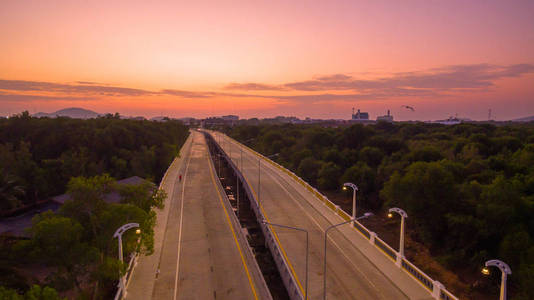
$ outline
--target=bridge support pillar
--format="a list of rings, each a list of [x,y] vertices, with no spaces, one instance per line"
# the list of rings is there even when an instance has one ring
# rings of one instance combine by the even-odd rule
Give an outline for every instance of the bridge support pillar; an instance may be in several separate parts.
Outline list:
[[[394,263],[398,266],[397,267],[401,268],[402,266],[402,261],[403,257],[398,251],[396,254],[396,263]]]
[[[433,284],[433,288],[432,297],[435,299],[440,299],[440,293],[443,288],[444,288],[443,284],[442,284],[438,281],[434,281]]]
[[[370,236],[369,242],[374,245],[375,244],[375,240],[377,235],[375,232],[369,232]]]

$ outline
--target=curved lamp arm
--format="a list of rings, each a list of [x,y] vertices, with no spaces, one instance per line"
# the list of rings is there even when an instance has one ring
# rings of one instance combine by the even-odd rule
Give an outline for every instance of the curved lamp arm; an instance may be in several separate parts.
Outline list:
[[[507,264],[502,261],[498,260],[488,260],[490,261],[486,261],[485,265],[486,267],[493,266],[498,268],[504,273],[508,275],[511,275],[512,273],[511,269]]]
[[[394,207],[396,208],[391,208],[387,211],[391,214],[393,212],[398,213],[401,217],[405,218],[409,218],[408,217],[407,213],[403,210],[399,208],[398,208]]]
[[[346,187],[351,187],[354,191],[358,191],[358,187],[355,184],[348,182],[346,183],[343,184],[343,185],[345,188],[346,190]]]
[[[126,224],[117,229],[113,236],[115,238],[122,236],[123,233],[128,230],[132,228],[140,227],[138,223],[129,223],[127,224]]]

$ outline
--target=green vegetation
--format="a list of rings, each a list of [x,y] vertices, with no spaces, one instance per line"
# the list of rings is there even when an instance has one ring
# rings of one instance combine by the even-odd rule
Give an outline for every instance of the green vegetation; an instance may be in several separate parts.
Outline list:
[[[129,177],[135,175],[158,183],[169,165],[188,135],[188,128],[177,121],[160,122],[123,120],[111,115],[97,119],[83,120],[64,118],[32,118],[25,112],[17,116],[6,119],[0,119],[0,194],[0,208],[4,211],[33,203],[65,192],[67,184],[71,177],[82,176],[89,177],[107,173],[118,179]],[[19,185],[26,192],[21,196],[16,188]],[[4,192],[17,197],[4,197]]]
[[[0,299],[9,300],[61,300],[67,298],[60,298],[56,290],[50,287],[41,287],[38,285],[34,285],[23,295],[19,295],[16,290],[10,289],[0,286]]]
[[[144,121],[121,120],[113,116],[84,121],[64,118],[52,119],[36,119],[24,114],[0,122],[0,205],[2,212],[13,211],[22,206],[30,206],[51,196],[65,192],[71,196],[56,213],[48,211],[34,216],[30,230],[30,239],[22,240],[0,239],[0,287],[0,299],[60,299],[55,291],[66,292],[79,298],[108,299],[115,290],[119,276],[125,273],[130,252],[139,251],[149,254],[153,252],[153,228],[156,218],[153,207],[162,208],[167,194],[149,182],[138,185],[117,185],[113,176],[120,178],[136,175],[158,182],[188,135],[188,128],[177,122],[170,121],[161,123]],[[118,242],[112,235],[120,226],[132,222],[140,223],[141,233],[139,237],[133,229],[123,234],[124,264],[118,260]],[[121,203],[106,203],[105,196],[113,191],[121,195]],[[23,274],[37,270],[47,278],[39,278]],[[34,282],[45,283],[49,287],[29,286]]]
[[[401,124],[379,123],[367,126],[358,125],[342,128],[325,128],[318,126],[284,125],[240,126],[225,129],[229,135],[266,155],[279,154],[275,160],[323,191],[337,191],[344,182],[349,181],[359,185],[359,207],[378,211],[394,206],[404,208],[409,214],[409,226],[416,234],[415,238],[423,242],[440,261],[452,269],[478,273],[485,260],[497,258],[509,263],[514,273],[510,278],[513,289],[514,299],[534,299],[534,271],[534,159],[534,124],[510,124],[502,127],[489,124],[463,124],[452,126],[429,124]],[[493,286],[496,290],[499,286],[497,276]]]

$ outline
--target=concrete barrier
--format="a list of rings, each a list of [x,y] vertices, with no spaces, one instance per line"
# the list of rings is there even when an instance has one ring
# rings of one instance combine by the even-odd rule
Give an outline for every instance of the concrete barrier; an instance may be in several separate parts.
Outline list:
[[[373,232],[368,229],[356,220],[353,228],[370,241],[370,243],[374,245],[385,255],[390,258],[395,262],[399,261],[400,263],[396,265],[399,266],[415,280],[429,291],[433,298],[445,300],[457,300],[459,299],[446,289],[440,282],[434,280],[406,259],[403,257],[398,258],[399,253],[382,240]],[[345,212],[323,195],[315,188],[310,185],[294,173],[252,149],[228,137],[230,139],[235,143],[240,145],[263,160],[266,161],[288,175],[300,184],[310,192],[326,206],[345,220],[349,220],[351,216]]]
[[[210,133],[206,133],[206,137],[210,139],[227,162],[241,182],[245,183],[243,186],[248,197],[251,201],[251,207],[254,213],[264,235],[266,244],[274,260],[285,287],[291,300],[300,300],[304,299],[304,296],[291,269],[279,244],[276,234],[269,225],[263,223],[263,221],[268,219],[264,215],[262,209],[252,191],[248,183],[241,172],[216,141]]]

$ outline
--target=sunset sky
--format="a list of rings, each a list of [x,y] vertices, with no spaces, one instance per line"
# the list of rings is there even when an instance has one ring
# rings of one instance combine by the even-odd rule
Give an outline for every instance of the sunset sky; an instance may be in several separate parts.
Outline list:
[[[8,115],[26,110],[50,112],[67,107],[81,107],[103,113],[116,112],[126,115],[193,117],[234,114],[244,118],[289,115],[300,117],[349,119],[352,107],[369,112],[372,120],[390,109],[396,120],[420,120],[443,119],[453,115],[480,120],[487,120],[489,108],[497,121],[534,115],[534,1],[449,0],[393,1],[298,1],[294,0],[246,1],[91,1],[1,0],[0,5],[0,115]],[[415,112],[405,109],[402,105],[415,106]]]

